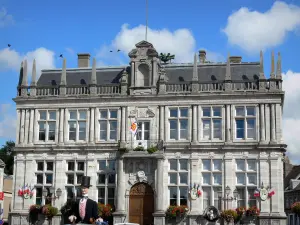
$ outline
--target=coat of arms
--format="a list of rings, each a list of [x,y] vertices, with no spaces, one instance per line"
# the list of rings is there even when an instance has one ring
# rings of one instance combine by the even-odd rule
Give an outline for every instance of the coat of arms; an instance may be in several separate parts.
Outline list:
[[[196,183],[193,184],[195,185],[191,185],[189,195],[190,193],[190,198],[193,200],[195,200],[201,196],[202,194],[200,189],[200,185],[198,184],[197,186]]]
[[[19,188],[18,192],[18,196],[23,197],[25,199],[32,198],[32,195],[33,197],[35,187],[31,185],[25,184],[27,185],[23,185],[25,186]]]
[[[266,186],[268,187],[264,187],[263,182],[261,188],[257,188],[254,192],[254,197],[261,197],[259,198],[263,201],[266,201],[267,199],[272,197],[275,193],[275,192],[272,187]]]

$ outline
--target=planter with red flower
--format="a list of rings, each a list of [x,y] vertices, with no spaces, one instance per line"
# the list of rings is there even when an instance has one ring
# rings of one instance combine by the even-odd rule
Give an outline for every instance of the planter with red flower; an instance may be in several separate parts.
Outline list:
[[[52,220],[52,218],[58,214],[58,210],[57,208],[50,205],[44,205],[43,207],[42,205],[41,212],[45,217],[48,220]]]
[[[291,208],[292,212],[299,216],[300,216],[300,202],[296,202],[292,204]]]
[[[256,223],[257,218],[260,214],[260,210],[255,206],[254,206],[247,208],[245,212],[245,216],[243,220],[244,224],[253,225],[257,224]]]
[[[172,205],[168,207],[166,211],[166,218],[169,220],[176,220],[176,222],[177,222],[185,217],[185,216],[189,210],[187,206],[186,205],[174,206],[176,205]]]
[[[33,204],[35,205],[31,205],[29,208],[29,221],[33,224],[37,223],[35,222],[38,221],[38,217],[41,211],[41,206],[39,205]]]
[[[113,220],[112,214],[114,210],[112,206],[110,204],[106,204],[98,203],[98,215],[102,218],[104,219],[102,220],[109,222],[107,223],[112,224]]]

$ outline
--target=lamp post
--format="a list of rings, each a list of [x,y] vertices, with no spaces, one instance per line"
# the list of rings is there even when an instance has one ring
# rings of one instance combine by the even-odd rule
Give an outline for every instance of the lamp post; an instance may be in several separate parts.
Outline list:
[[[222,194],[222,190],[218,191],[218,195],[219,199],[220,199],[226,202],[225,207],[226,205],[225,209],[228,209],[229,208],[228,203],[229,205],[229,201],[237,200],[238,195],[238,191],[235,189],[233,192],[233,197],[231,196],[230,198],[229,195],[231,194],[231,190],[229,186],[226,186],[225,189],[224,197],[222,197],[223,193]]]
[[[62,195],[62,191],[59,187],[56,191],[56,193],[55,193],[55,189],[54,187],[50,187],[49,190],[49,192],[45,187],[43,190],[43,195],[45,199],[53,201],[51,200],[55,200],[60,198],[59,197]],[[50,196],[47,195],[50,193]],[[54,193],[55,195],[53,196]]]

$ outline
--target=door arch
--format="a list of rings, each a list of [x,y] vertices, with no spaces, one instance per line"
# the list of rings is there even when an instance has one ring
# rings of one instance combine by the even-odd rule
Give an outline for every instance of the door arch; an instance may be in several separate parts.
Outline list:
[[[141,225],[149,225],[153,224],[154,220],[153,216],[154,210],[154,193],[152,188],[149,184],[143,183],[138,183],[133,186],[132,187],[130,191],[129,202],[129,222],[133,223],[137,223]]]

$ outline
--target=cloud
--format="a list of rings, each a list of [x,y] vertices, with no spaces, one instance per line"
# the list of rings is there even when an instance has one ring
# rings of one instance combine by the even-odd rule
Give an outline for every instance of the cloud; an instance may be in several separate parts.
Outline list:
[[[288,145],[287,152],[291,161],[294,163],[300,164],[299,154],[300,152],[299,148],[300,144],[300,140],[299,136],[300,132],[300,104],[299,106],[300,98],[300,90],[298,87],[300,80],[300,73],[296,73],[290,70],[283,74],[283,88],[285,91],[285,97],[283,115],[283,135],[285,143]]]
[[[75,51],[71,48],[68,47],[64,49],[71,55],[75,55]]]
[[[16,113],[14,107],[10,104],[0,104],[0,138],[10,139],[15,140],[16,128]]]
[[[9,70],[19,71],[22,60],[27,59],[28,70],[28,74],[31,75],[33,60],[36,59],[37,74],[38,73],[39,74],[41,69],[48,69],[55,68],[55,61],[54,57],[55,53],[54,52],[43,47],[41,47],[31,51],[24,54],[23,54],[13,49],[9,48],[7,48],[0,50],[0,71],[4,71]]]
[[[14,20],[12,15],[8,14],[7,15],[7,11],[6,8],[2,7],[0,10],[0,28],[14,24]]]
[[[300,7],[280,1],[275,1],[271,8],[265,12],[251,11],[245,7],[241,8],[229,16],[226,27],[223,30],[227,37],[230,44],[239,46],[241,48],[250,53],[257,53],[258,51],[277,46],[284,42],[285,39],[289,32],[296,32],[300,25]]]
[[[192,61],[196,46],[196,42],[194,37],[191,31],[185,28],[174,30],[176,31],[170,31],[167,29],[154,29],[148,28],[148,35],[147,39],[156,49],[159,52],[175,54],[175,62],[179,62],[183,63]],[[135,44],[145,39],[145,26],[141,25],[131,28],[130,28],[128,24],[123,24],[120,31],[116,36],[110,45],[103,45],[98,52],[97,56],[100,60],[101,64],[105,61],[112,61],[119,64],[124,61],[128,62],[128,58],[125,59],[124,56],[128,57],[128,53],[135,48]],[[207,57],[212,61],[216,61],[220,59],[220,54],[208,51]],[[123,58],[115,51],[120,49],[123,54]],[[111,54],[110,50],[114,50]]]

